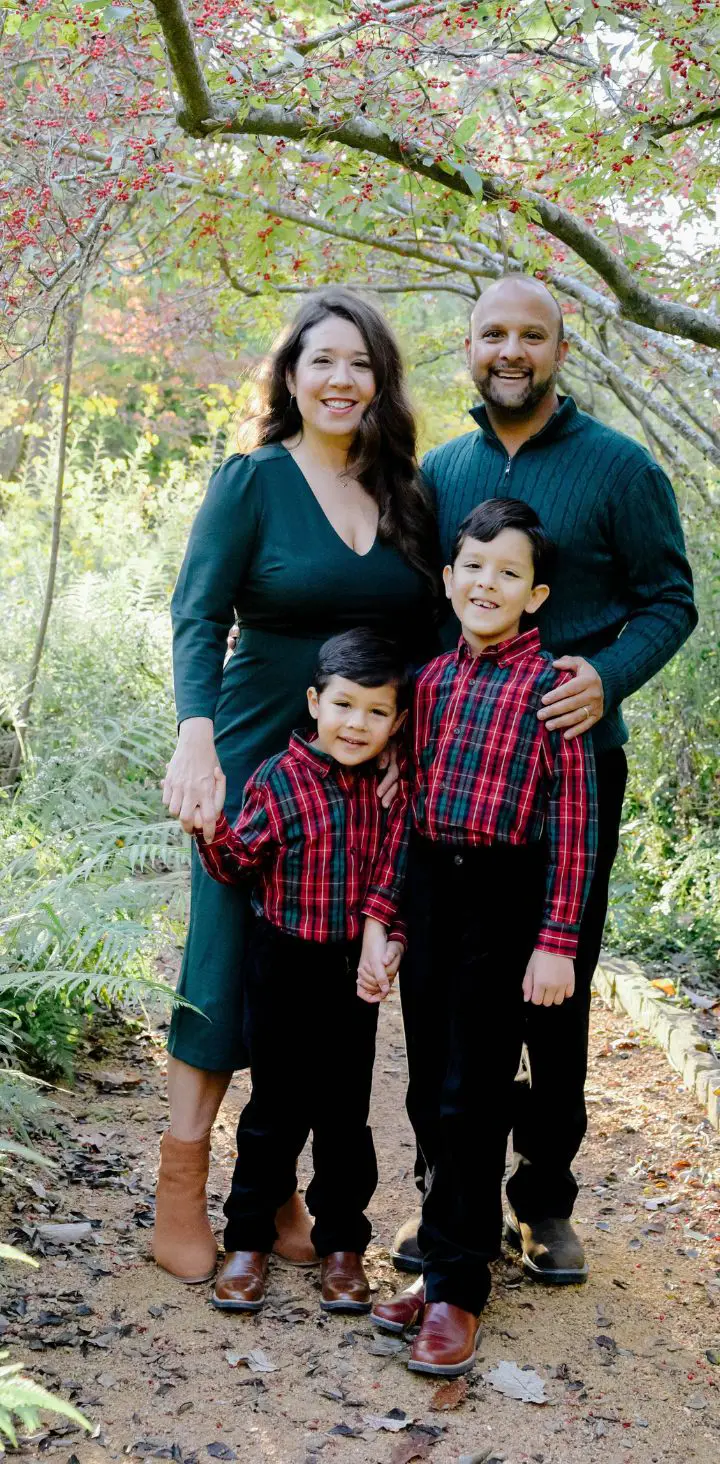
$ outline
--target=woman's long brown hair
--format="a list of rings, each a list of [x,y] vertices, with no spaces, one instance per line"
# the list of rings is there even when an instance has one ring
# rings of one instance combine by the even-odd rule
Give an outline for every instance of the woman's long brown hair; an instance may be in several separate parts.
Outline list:
[[[382,315],[367,301],[342,288],[329,288],[312,295],[302,306],[272,358],[265,384],[265,405],[256,427],[260,445],[278,442],[302,433],[303,421],[287,385],[287,372],[293,373],[308,331],[331,315],[353,323],[364,339],[377,390],[359,425],[348,456],[348,468],[379,505],[378,537],[394,545],[412,567],[424,577],[436,598],[440,598],[440,554],[434,512],[419,473],[416,456],[416,426],[405,388],[403,365],[397,343]]]

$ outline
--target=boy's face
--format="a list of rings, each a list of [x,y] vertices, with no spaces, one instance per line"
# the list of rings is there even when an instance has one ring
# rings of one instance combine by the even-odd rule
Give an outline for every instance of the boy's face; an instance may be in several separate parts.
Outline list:
[[[345,766],[354,767],[373,759],[383,751],[389,739],[398,729],[404,718],[404,713],[398,714],[396,686],[390,684],[370,688],[336,675],[319,694],[313,686],[307,690],[309,713],[317,722],[317,746]]]
[[[506,527],[491,541],[483,542],[470,538],[464,540],[454,564],[444,567],[445,590],[461,623],[465,638],[472,650],[479,654],[486,647],[507,639],[518,633],[522,614],[535,612],[548,596],[548,585],[533,584],[534,570],[531,542],[522,531]]]

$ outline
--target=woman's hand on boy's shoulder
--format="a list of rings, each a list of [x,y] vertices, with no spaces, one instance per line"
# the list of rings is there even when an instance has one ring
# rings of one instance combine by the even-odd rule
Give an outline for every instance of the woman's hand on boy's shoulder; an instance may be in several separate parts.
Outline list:
[[[569,680],[564,681],[542,697],[542,707],[538,714],[539,719],[545,723],[549,730],[564,730],[565,740],[570,740],[589,731],[602,718],[604,711],[604,691],[601,678],[595,667],[582,656],[565,656],[553,661],[555,669],[572,673]]]
[[[568,997],[573,995],[575,987],[574,964],[572,959],[543,950],[535,949],[529,961],[523,983],[523,994],[525,1002],[546,1006],[559,1005]]]

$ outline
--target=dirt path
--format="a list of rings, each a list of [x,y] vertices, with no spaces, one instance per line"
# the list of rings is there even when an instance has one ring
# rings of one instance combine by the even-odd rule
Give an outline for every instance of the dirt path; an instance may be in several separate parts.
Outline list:
[[[257,1464],[404,1464],[415,1458],[454,1464],[462,1458],[518,1464],[642,1464],[720,1461],[720,1159],[718,1139],[657,1050],[628,1034],[621,1021],[595,1002],[589,1095],[592,1130],[580,1163],[582,1190],[577,1213],[592,1269],[587,1287],[549,1292],[523,1280],[509,1258],[498,1263],[477,1366],[467,1386],[444,1388],[407,1372],[400,1354],[378,1354],[370,1319],[328,1318],[319,1312],[317,1274],[275,1264],[266,1308],[258,1317],[231,1317],[212,1310],[207,1285],[186,1290],[151,1265],[147,1248],[158,1139],[164,1125],[162,1040],[159,1034],[110,1033],[104,1050],[89,1053],[72,1096],[60,1096],[60,1126],[66,1144],[55,1149],[65,1177],[18,1182],[3,1215],[2,1234],[46,1252],[38,1272],[5,1267],[0,1329],[14,1359],[24,1359],[41,1379],[78,1403],[96,1425],[96,1438],[84,1440],[77,1431],[50,1430],[22,1446],[23,1457],[60,1459],[61,1464],[102,1464],[123,1458],[170,1458],[186,1464],[217,1459]],[[396,997],[382,1012],[373,1119],[382,1181],[371,1211],[377,1233],[367,1259],[378,1294],[391,1294],[397,1281],[386,1251],[396,1224],[412,1206],[412,1141],[403,1109],[404,1062],[399,1004]],[[248,1088],[240,1076],[221,1115],[211,1177],[212,1206],[220,1231],[222,1193],[230,1170],[235,1119]],[[535,1406],[498,1394],[481,1376],[503,1359],[534,1369],[543,1381],[547,1404]],[[91,1221],[91,1235],[70,1248],[40,1241],[35,1227],[46,1222]],[[276,1370],[262,1373],[227,1358],[259,1348]],[[396,1410],[388,1429],[371,1426]]]

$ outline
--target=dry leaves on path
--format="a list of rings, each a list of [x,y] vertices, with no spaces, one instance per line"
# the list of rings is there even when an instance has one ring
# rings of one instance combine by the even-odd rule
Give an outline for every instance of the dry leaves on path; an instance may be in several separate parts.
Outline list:
[[[468,1390],[468,1379],[464,1376],[460,1376],[439,1386],[434,1392],[429,1406],[431,1411],[447,1411],[455,1409],[466,1398]]]
[[[544,1382],[534,1370],[527,1368],[520,1368],[515,1362],[500,1361],[494,1369],[482,1374],[483,1380],[499,1393],[525,1403],[544,1404],[548,1402],[544,1389]]]

